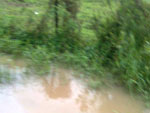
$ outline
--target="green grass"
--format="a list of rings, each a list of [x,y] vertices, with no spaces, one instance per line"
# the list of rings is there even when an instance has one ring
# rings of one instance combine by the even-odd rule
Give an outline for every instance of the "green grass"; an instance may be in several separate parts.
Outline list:
[[[5,0],[1,0],[0,9],[0,16],[1,20],[9,19],[10,20],[17,20],[16,23],[19,27],[23,27],[28,28],[29,26],[25,24],[29,21],[27,20],[32,18],[35,24],[37,24],[40,20],[43,14],[44,14],[47,7],[48,0],[42,0],[44,1],[37,0],[39,1],[31,0],[25,0],[25,3],[19,2],[16,0],[16,2],[14,2],[11,0],[10,0],[6,2]],[[80,6],[80,10],[78,16],[79,22],[80,22],[82,26],[81,27],[81,31],[82,39],[90,42],[92,40],[96,41],[96,37],[92,29],[91,28],[91,21],[94,16],[100,16],[103,18],[107,17],[111,12],[110,8],[108,5],[104,5],[104,3],[100,2],[82,1],[81,0]],[[39,15],[35,15],[34,13],[35,11],[39,12]],[[114,9],[114,4],[113,7]]]
[[[87,40],[91,41],[92,40],[96,40],[96,37],[92,29],[91,28],[92,24],[91,26],[92,21],[91,21],[94,16],[102,16],[100,17],[104,18],[110,14],[110,11],[109,6],[103,6],[105,5],[101,2],[95,2],[87,1],[83,1],[82,3],[81,1],[81,6],[80,11],[78,17],[79,15],[79,20],[81,21],[82,25],[82,37],[85,38],[83,39],[87,41]]]

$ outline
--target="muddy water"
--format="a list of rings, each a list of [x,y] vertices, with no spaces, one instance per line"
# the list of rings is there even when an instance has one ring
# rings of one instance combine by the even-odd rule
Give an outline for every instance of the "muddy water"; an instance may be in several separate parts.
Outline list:
[[[144,113],[144,108],[141,102],[137,100],[125,93],[122,89],[114,87],[113,89],[103,89],[99,91],[95,91],[88,89],[85,84],[81,80],[76,78],[72,76],[72,72],[67,70],[61,69],[56,69],[51,72],[50,75],[43,77],[28,77],[28,78],[24,80],[19,79],[18,81],[10,85],[0,85],[0,113]],[[24,70],[18,68],[16,69],[12,69],[12,77],[17,72],[18,74],[17,70],[21,70],[18,75],[23,76],[24,76]],[[4,69],[6,67],[2,66],[0,66]],[[21,80],[21,82],[17,82],[20,81]]]

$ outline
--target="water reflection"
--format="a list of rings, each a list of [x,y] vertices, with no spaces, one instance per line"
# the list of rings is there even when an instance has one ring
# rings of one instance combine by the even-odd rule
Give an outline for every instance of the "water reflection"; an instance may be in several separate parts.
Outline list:
[[[92,112],[93,109],[95,109],[94,113],[95,111],[96,113],[96,106],[95,106],[97,102],[96,97],[95,99],[96,94],[95,97],[91,92],[90,93],[88,89],[85,89],[83,93],[77,96],[79,97],[76,99],[77,104],[81,105],[80,106],[80,111],[85,113],[89,113]],[[100,106],[100,103],[99,104]]]
[[[67,77],[66,73],[63,72],[63,69],[61,72],[61,76],[57,75],[56,76],[52,76],[48,78],[44,77],[46,78],[42,78],[43,82],[43,86],[47,95],[50,96],[48,97],[53,99],[64,98],[69,98],[71,95],[71,83]]]
[[[26,84],[22,84],[22,79],[18,79],[18,80],[14,85],[10,87],[6,86],[0,88],[0,101],[0,113],[143,113],[144,109],[141,102],[138,101],[132,98],[121,89],[119,88],[114,87],[114,89],[104,89],[100,91],[92,91],[82,84],[82,81],[73,77],[70,71],[62,69],[58,69],[53,71],[50,76],[43,77],[39,78],[28,78],[28,82]],[[16,71],[16,69],[8,70],[10,71],[12,76],[15,76],[22,77],[24,71],[18,68]],[[21,80],[20,84],[18,82]],[[6,109],[9,108],[11,109]]]
[[[21,81],[23,79],[25,71],[25,68],[16,68],[18,67],[14,68],[10,68],[6,65],[2,65],[1,63],[0,68],[0,83],[5,84],[16,82],[16,80]]]

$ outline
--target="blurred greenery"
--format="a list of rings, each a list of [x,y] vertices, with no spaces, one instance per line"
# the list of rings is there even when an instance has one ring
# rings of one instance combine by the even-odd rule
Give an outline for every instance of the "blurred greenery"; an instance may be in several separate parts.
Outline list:
[[[3,53],[12,54],[18,56],[22,56],[29,59],[36,68],[36,70],[40,70],[40,74],[47,73],[49,70],[51,63],[60,63],[87,73],[88,76],[110,77],[106,73],[111,73],[110,78],[117,80],[120,85],[124,86],[131,92],[137,93],[143,96],[146,100],[150,100],[150,61],[149,63],[150,55],[150,7],[149,0],[79,0],[76,1],[72,0],[60,0],[52,2],[48,0],[1,0],[0,9],[0,52]],[[102,83],[98,81],[90,81],[91,87],[95,88],[99,87]]]

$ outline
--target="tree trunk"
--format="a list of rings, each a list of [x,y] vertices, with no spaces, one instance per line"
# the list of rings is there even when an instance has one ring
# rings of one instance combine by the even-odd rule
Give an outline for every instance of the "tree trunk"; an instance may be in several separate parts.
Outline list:
[[[58,26],[59,28],[58,24],[59,22],[58,11],[58,6],[59,4],[58,0],[55,0],[55,4],[54,2],[55,6],[55,31],[57,35],[58,31]]]
[[[66,6],[66,10],[71,14],[71,17],[75,19],[76,17],[76,15],[78,11],[78,7],[77,0],[63,0]]]

